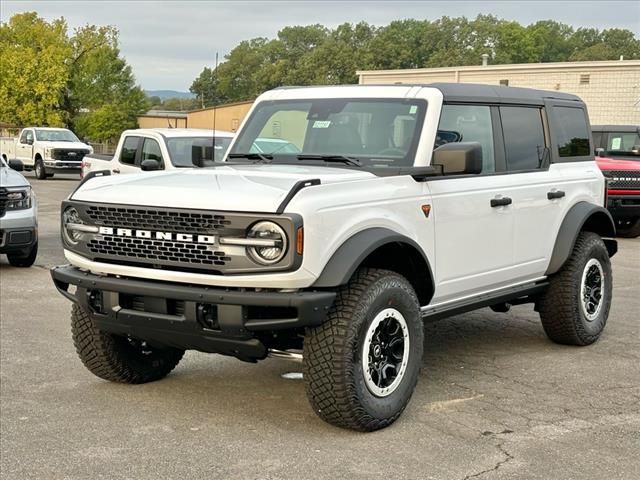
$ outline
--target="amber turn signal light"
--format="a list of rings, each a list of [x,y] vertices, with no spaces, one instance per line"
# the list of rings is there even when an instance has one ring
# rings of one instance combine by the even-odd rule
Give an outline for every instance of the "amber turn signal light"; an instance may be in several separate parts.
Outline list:
[[[431,206],[430,204],[426,204],[421,206],[421,209],[426,219],[427,217],[428,219],[431,210]]]
[[[297,230],[296,239],[296,252],[298,255],[302,255],[304,247],[304,234],[303,227],[299,227]]]

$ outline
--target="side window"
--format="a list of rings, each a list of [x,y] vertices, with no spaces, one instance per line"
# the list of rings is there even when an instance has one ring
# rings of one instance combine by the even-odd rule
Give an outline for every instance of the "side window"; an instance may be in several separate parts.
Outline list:
[[[20,139],[20,143],[23,144],[27,144],[29,140],[33,140],[33,134],[32,130],[24,130],[21,135]]]
[[[442,111],[436,139],[436,148],[446,143],[455,142],[478,142],[482,145],[483,165],[482,173],[495,172],[495,159],[493,133],[490,106],[466,105],[444,105]]]
[[[546,153],[544,133],[541,113],[541,109],[529,107],[515,107],[505,106],[500,108],[500,113],[504,138],[507,170],[512,171],[539,169]]]
[[[603,133],[601,132],[593,132],[592,130],[592,134],[594,145],[594,152],[596,148],[601,148],[602,146]]]
[[[145,160],[157,160],[162,166],[162,155],[160,147],[157,141],[153,139],[149,138],[145,138],[143,144],[142,151],[141,162]]]
[[[580,108],[566,107],[561,107],[557,106],[553,107],[558,140],[558,153],[560,157],[572,157],[587,156],[591,155],[592,151],[589,144],[589,134],[584,110]]]
[[[136,154],[137,152],[140,140],[140,137],[132,136],[128,136],[124,140],[120,156],[120,163],[128,165],[135,165]]]

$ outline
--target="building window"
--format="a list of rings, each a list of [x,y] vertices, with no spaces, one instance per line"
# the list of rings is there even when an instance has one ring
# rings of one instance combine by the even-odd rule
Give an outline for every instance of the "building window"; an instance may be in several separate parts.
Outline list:
[[[582,74],[580,75],[580,79],[579,81],[580,85],[586,85],[590,83],[590,74]]]
[[[509,80],[507,79],[503,79],[499,81],[499,84],[502,86],[509,86]]]

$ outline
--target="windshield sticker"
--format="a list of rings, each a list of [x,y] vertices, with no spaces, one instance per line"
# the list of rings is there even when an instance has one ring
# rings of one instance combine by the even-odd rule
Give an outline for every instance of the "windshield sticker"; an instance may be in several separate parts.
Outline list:
[[[621,146],[621,140],[623,140],[619,137],[615,138],[613,138],[611,144],[611,149],[614,150],[620,150]]]
[[[413,105],[410,107],[409,114],[415,114],[417,112],[417,108],[419,108],[415,105]]]
[[[316,120],[313,125],[312,128],[316,129],[316,128],[320,129],[321,128],[329,128],[331,121],[327,120],[328,121],[324,121]]]

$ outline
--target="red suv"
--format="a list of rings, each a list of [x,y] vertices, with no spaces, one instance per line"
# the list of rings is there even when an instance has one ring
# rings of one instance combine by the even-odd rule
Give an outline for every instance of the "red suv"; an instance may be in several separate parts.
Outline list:
[[[624,237],[640,237],[640,126],[634,125],[598,125],[592,127],[594,141],[596,152],[596,162],[608,181],[608,194],[607,207],[616,222],[618,235]]]

